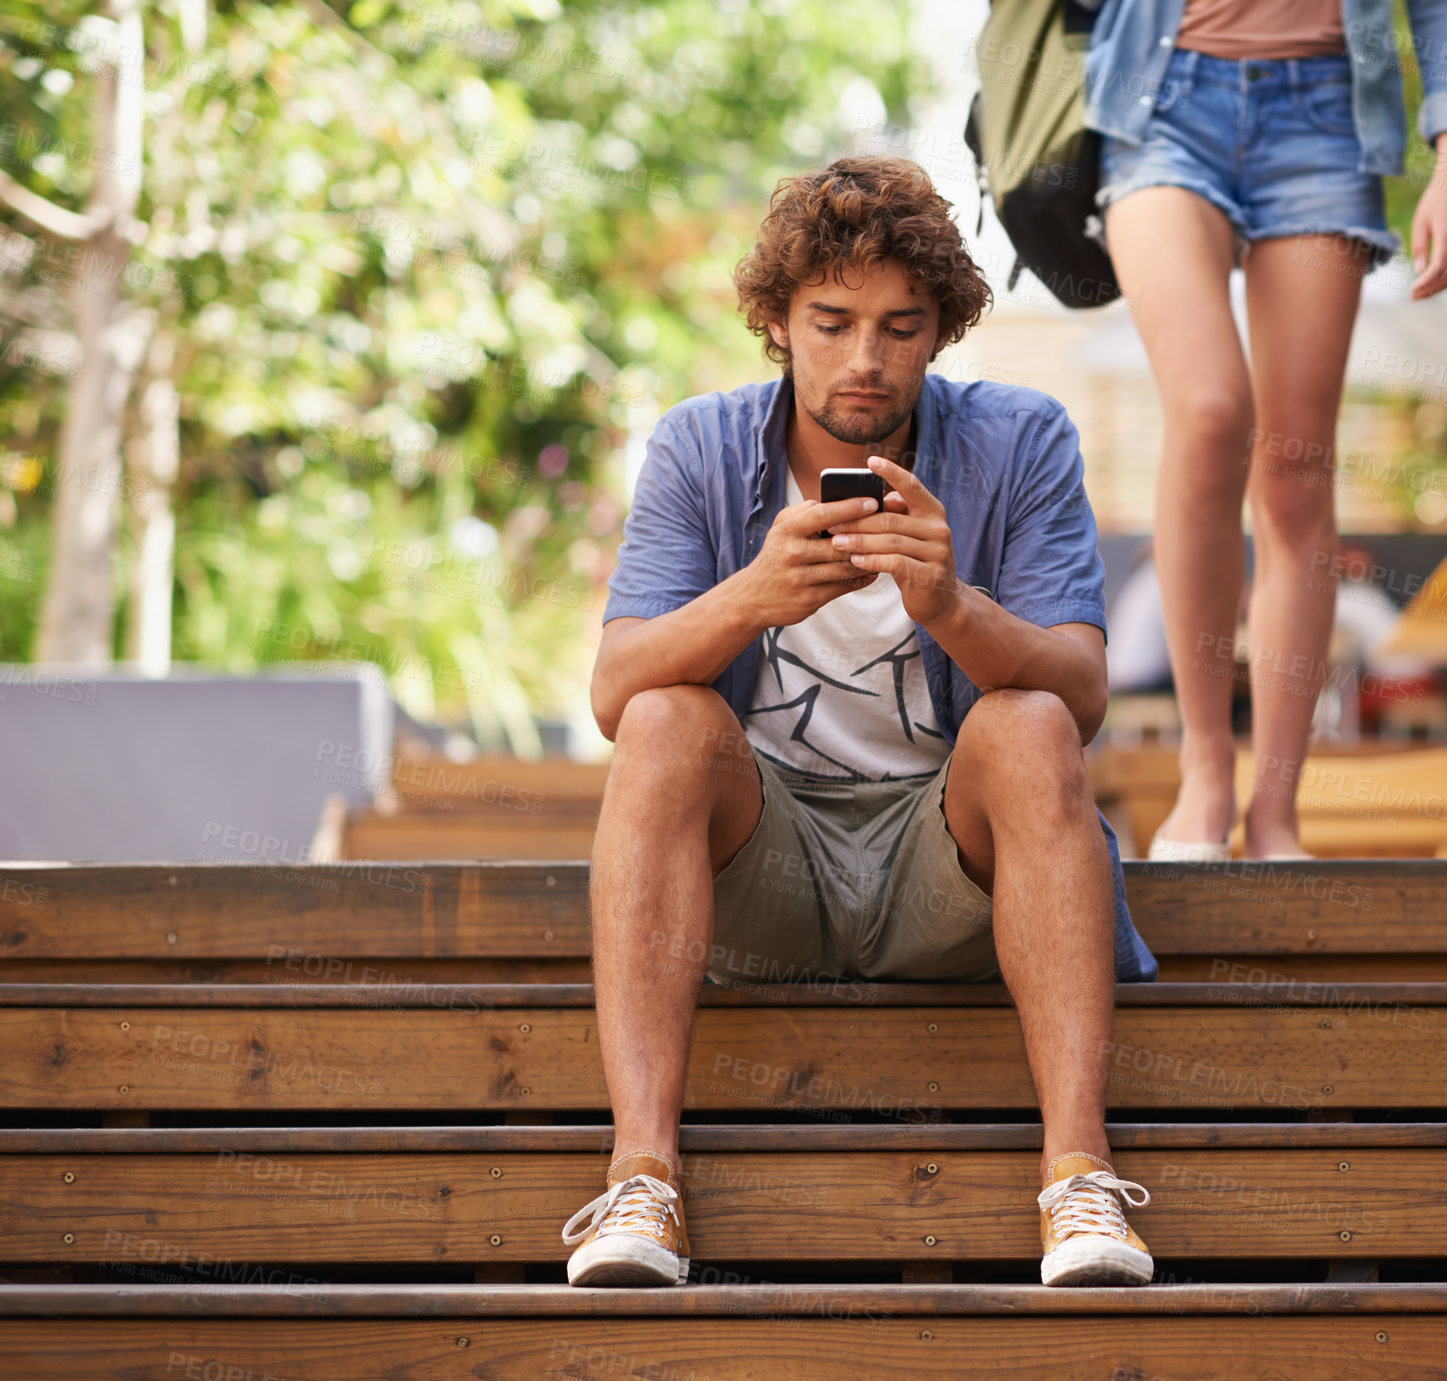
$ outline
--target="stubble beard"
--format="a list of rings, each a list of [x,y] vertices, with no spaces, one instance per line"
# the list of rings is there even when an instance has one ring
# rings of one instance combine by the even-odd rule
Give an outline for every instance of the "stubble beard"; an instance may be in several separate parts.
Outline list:
[[[913,413],[916,399],[882,416],[865,413],[850,415],[831,398],[817,411],[806,403],[802,404],[810,417],[833,438],[847,444],[871,445],[890,437],[907,422]],[[789,352],[790,372],[793,376],[793,357]],[[795,398],[800,401],[796,381]],[[879,385],[863,386],[878,389]]]

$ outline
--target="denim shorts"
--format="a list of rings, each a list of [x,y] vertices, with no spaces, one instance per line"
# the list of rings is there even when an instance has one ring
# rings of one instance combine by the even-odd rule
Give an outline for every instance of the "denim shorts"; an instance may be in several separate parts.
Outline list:
[[[1370,245],[1370,269],[1384,263],[1403,247],[1399,236],[1387,228],[1381,175],[1357,170],[1362,151],[1353,126],[1350,61],[1344,54],[1294,58],[1232,60],[1178,47],[1171,55],[1142,141],[1136,145],[1107,134],[1102,138],[1097,206],[1102,209],[1130,192],[1149,186],[1172,185],[1187,188],[1220,209],[1235,228],[1238,263],[1244,245],[1265,238],[1340,234]]]
[[[928,778],[853,782],[827,781],[785,771],[754,752],[764,804],[750,839],[714,879],[715,930],[707,977],[727,985],[815,982],[819,978],[961,982],[999,979],[994,948],[991,898],[965,874],[943,812],[944,787],[952,758]]]

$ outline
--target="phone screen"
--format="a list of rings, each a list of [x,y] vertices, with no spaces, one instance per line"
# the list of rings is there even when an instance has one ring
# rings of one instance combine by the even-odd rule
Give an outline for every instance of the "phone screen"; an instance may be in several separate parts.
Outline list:
[[[874,498],[878,506],[877,511],[882,511],[885,492],[884,478],[868,468],[841,468],[825,468],[820,474],[820,503],[827,503],[852,498]],[[820,536],[829,536],[828,530],[821,530]]]

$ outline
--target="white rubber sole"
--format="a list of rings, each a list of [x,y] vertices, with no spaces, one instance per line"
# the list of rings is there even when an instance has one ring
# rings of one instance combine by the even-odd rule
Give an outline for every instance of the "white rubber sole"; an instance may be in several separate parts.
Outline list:
[[[1147,861],[1180,864],[1215,864],[1229,862],[1231,857],[1229,845],[1210,842],[1189,842],[1164,839],[1157,837],[1152,840],[1148,850]]]
[[[676,1255],[654,1240],[633,1233],[614,1233],[591,1241],[579,1247],[569,1259],[567,1271],[569,1284],[575,1286],[655,1287],[683,1284],[688,1277],[689,1257]]]
[[[1123,1285],[1144,1285],[1151,1281],[1154,1270],[1152,1256],[1118,1239],[1097,1234],[1084,1234],[1071,1237],[1042,1258],[1041,1271],[1042,1283],[1049,1286]]]

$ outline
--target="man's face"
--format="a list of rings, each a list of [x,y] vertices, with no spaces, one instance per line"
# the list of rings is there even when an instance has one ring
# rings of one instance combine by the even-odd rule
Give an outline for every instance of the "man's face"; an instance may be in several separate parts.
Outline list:
[[[889,260],[867,272],[845,271],[845,283],[835,282],[831,268],[820,284],[795,289],[785,323],[770,323],[770,335],[789,355],[796,401],[830,436],[847,443],[866,445],[887,439],[909,419],[920,393],[926,369],[937,343],[939,312],[937,300],[923,288],[915,289],[899,261]]]

